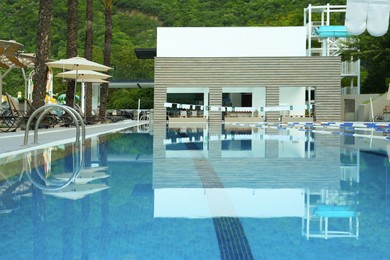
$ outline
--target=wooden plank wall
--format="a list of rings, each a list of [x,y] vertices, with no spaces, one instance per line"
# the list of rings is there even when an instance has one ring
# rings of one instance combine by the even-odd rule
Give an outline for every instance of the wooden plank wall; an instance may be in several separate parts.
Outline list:
[[[277,105],[279,97],[279,87],[298,86],[315,87],[316,92],[316,121],[339,121],[341,117],[340,84],[341,76],[341,57],[263,57],[219,58],[183,58],[155,57],[155,121],[165,120],[166,109],[163,105],[166,99],[166,87],[209,87],[213,97],[217,97],[223,87],[240,86],[244,87],[259,86],[266,87],[266,105]],[[220,116],[218,113],[210,113],[210,120],[217,121]],[[277,120],[278,113],[269,113],[269,121]],[[212,98],[211,103],[221,105],[222,101],[218,102]]]

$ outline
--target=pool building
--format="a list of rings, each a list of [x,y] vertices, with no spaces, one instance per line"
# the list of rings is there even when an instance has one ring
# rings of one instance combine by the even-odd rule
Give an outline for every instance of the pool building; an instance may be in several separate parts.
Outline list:
[[[304,25],[295,27],[217,27],[157,28],[157,48],[155,60],[154,99],[154,122],[170,120],[172,122],[181,121],[237,122],[315,121],[341,121],[341,97],[340,88],[341,76],[340,71],[342,59],[338,56],[307,56],[307,29]]]

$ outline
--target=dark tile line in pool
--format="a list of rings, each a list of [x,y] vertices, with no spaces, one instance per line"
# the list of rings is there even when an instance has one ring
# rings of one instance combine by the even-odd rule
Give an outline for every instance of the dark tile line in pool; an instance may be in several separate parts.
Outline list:
[[[218,217],[213,219],[214,227],[215,229],[221,256],[221,259],[254,259],[252,253],[249,243],[239,218],[229,217]],[[214,170],[214,169],[207,159],[193,159],[194,163],[201,180],[204,188],[224,188],[223,184]]]
[[[219,218],[213,218],[214,226],[216,232],[221,255],[221,259],[254,259],[250,246],[242,226],[240,221],[238,218],[226,217]]]

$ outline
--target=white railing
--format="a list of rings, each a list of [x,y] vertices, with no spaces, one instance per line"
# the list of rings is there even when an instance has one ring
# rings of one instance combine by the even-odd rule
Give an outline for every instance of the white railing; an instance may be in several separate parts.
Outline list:
[[[359,72],[359,62],[357,61],[343,61],[341,65],[341,75],[344,76],[350,75],[351,76],[357,76]]]
[[[352,94],[357,95],[358,93],[358,87],[345,87],[341,89],[341,95],[347,95]]]

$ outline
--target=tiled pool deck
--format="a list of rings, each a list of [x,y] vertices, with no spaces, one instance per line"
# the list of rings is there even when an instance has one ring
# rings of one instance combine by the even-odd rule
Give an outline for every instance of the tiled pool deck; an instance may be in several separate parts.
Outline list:
[[[40,147],[69,143],[75,141],[76,133],[75,127],[58,127],[60,128],[39,129],[38,136],[38,144],[33,144],[34,140],[34,131],[30,129],[29,133],[28,146],[23,146],[25,131],[23,130],[17,130],[16,132],[0,133],[0,158],[36,149]],[[126,120],[118,122],[106,124],[86,125],[86,138],[88,138],[110,132],[119,131],[137,125],[137,121],[131,120]]]

